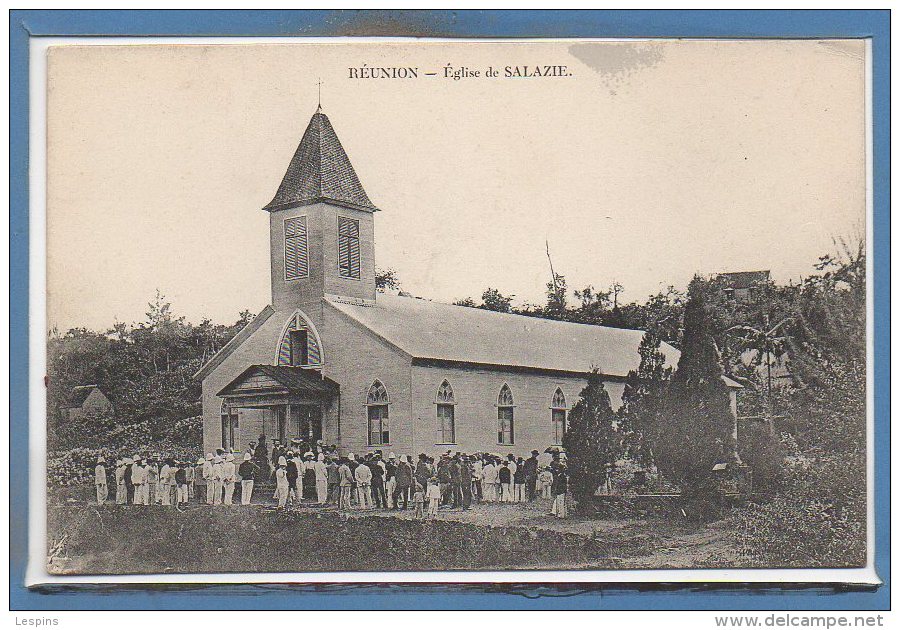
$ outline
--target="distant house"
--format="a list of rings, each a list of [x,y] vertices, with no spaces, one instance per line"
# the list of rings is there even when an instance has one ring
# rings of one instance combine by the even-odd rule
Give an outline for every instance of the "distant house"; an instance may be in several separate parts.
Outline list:
[[[734,299],[740,301],[748,301],[754,298],[757,287],[766,284],[770,281],[770,270],[763,270],[761,271],[727,272],[718,275],[717,280],[721,283],[724,296],[730,299]]]
[[[77,386],[73,388],[69,402],[61,407],[61,414],[65,420],[74,420],[87,415],[110,416],[114,415],[115,411],[114,405],[95,383],[90,385]]]

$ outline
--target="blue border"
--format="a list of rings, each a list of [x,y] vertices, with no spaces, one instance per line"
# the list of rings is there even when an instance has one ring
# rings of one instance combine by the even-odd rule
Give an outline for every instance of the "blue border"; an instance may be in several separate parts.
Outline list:
[[[27,551],[27,484],[10,483],[10,610],[129,609],[514,609],[881,610],[890,609],[890,301],[890,11],[664,11],[220,11],[71,11],[15,10],[10,12],[10,420],[10,479],[21,479],[28,468],[28,133],[29,37],[52,36],[311,36],[382,35],[436,37],[771,37],[784,38],[871,37],[873,42],[875,353],[875,460],[876,568],[886,585],[874,591],[752,589],[710,590],[688,587],[676,590],[632,590],[609,588],[599,592],[540,596],[538,587],[518,593],[454,587],[371,587],[328,589],[239,586],[215,586],[192,591],[174,589],[36,592],[23,588]]]

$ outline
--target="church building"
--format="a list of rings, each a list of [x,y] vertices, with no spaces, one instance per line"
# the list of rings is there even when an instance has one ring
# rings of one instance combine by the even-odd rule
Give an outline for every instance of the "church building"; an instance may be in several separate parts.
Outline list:
[[[273,199],[263,208],[269,215],[271,303],[194,375],[202,382],[204,453],[220,447],[244,449],[261,434],[284,443],[293,438],[336,444],[342,454],[379,451],[413,455],[452,451],[526,454],[562,443],[568,415],[594,366],[600,370],[615,407],[620,405],[626,374],[639,366],[638,347],[644,331],[562,322],[446,304],[376,291],[374,221],[378,209],[367,195],[327,116],[319,108],[311,119]],[[680,352],[663,343],[667,363],[676,365]]]

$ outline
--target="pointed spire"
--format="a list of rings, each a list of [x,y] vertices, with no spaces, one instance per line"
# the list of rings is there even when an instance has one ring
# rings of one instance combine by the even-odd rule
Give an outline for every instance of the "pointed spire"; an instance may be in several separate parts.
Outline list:
[[[320,202],[330,202],[362,210],[377,211],[363,188],[327,116],[322,112],[320,104],[307,127],[274,198],[263,209],[273,211]]]

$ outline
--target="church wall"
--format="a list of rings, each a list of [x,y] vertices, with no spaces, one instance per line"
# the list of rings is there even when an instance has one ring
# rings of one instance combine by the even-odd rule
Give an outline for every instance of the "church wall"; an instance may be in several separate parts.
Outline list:
[[[587,382],[587,378],[498,371],[472,368],[412,366],[414,435],[415,453],[435,454],[447,451],[509,453],[525,456],[534,448],[542,452],[554,443],[551,420],[551,402],[557,387],[562,387],[568,408],[574,405]],[[453,388],[456,404],[454,412],[456,429],[456,444],[449,445],[437,443],[436,392],[444,379],[448,380]],[[514,445],[498,444],[497,399],[503,384],[508,384],[512,392],[514,405]],[[608,381],[605,385],[615,408],[620,407],[624,383]]]
[[[325,305],[323,329],[319,331],[322,336],[326,354],[325,375],[339,383],[341,392],[340,409],[341,452],[357,454],[382,450],[386,455],[393,451],[398,455],[410,452],[412,446],[410,424],[410,395],[411,361],[409,356],[387,343],[347,316]],[[391,443],[386,445],[368,445],[368,412],[365,401],[370,387],[376,379],[380,380],[387,390],[390,402],[388,411],[390,424]]]
[[[251,365],[258,364],[272,364],[283,327],[295,310],[275,312],[248,338],[241,344],[202,381],[203,431],[203,445],[205,454],[222,445],[221,424],[221,411],[222,399],[216,396],[219,391]],[[261,411],[246,409],[242,409],[238,411],[239,421],[239,433],[234,437],[238,448],[246,448],[249,442],[259,436],[261,420]]]

